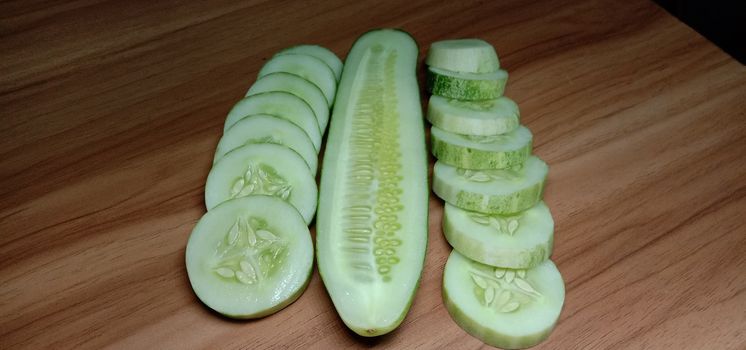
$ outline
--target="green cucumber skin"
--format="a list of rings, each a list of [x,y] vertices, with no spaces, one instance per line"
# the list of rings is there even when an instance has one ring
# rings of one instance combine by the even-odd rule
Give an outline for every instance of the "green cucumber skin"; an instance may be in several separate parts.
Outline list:
[[[427,113],[427,119],[433,125],[449,132],[465,135],[486,136],[498,135],[508,133],[518,128],[520,124],[520,112],[517,105],[510,99],[504,96],[497,99],[495,103],[500,104],[503,108],[494,115],[493,118],[470,118],[469,115],[475,113],[467,108],[454,108],[448,105],[447,98],[436,96],[432,96],[428,104]]]
[[[433,134],[431,134],[432,153],[438,160],[450,165],[465,169],[507,169],[522,165],[531,153],[532,146],[532,142],[521,148],[516,150],[501,152],[488,151],[451,144],[444,141]]]
[[[531,207],[540,201],[543,195],[545,180],[519,191],[506,195],[487,195],[480,193],[464,191],[450,190],[448,185],[441,179],[433,176],[433,190],[436,195],[445,201],[457,207],[464,209],[483,213],[498,214],[511,214],[520,212]]]
[[[455,77],[442,75],[428,70],[426,81],[427,91],[435,95],[463,100],[480,100],[495,99],[503,95],[508,78],[495,80],[480,80],[462,79]]]

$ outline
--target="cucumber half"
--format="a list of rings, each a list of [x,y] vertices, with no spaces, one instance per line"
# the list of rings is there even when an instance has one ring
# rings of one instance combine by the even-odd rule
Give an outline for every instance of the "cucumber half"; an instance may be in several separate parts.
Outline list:
[[[336,92],[337,82],[333,71],[324,61],[312,56],[304,54],[287,53],[275,56],[265,63],[258,75],[259,78],[272,73],[279,72],[284,72],[297,75],[313,83],[323,92],[329,107],[334,101]]]
[[[313,248],[309,231],[301,215],[289,204],[277,198],[268,196],[249,196],[225,202],[205,214],[193,229],[187,244],[185,257],[188,276],[194,292],[202,302],[212,309],[224,315],[235,318],[257,318],[277,312],[297,299],[305,289],[310,279],[313,262]]]
[[[564,303],[565,293],[564,283],[561,275],[552,261],[547,260],[532,269],[524,270],[503,269],[481,264],[468,259],[454,250],[450,255],[446,265],[443,280],[443,296],[445,305],[449,313],[456,323],[469,334],[492,346],[508,349],[519,349],[536,345],[548,337],[557,321]]]
[[[498,169],[519,168],[531,153],[532,143],[532,135],[528,128],[520,126],[515,130],[507,134],[490,136],[479,136],[455,134],[433,126],[431,132],[432,154],[441,162],[464,169]]]
[[[483,40],[477,39],[456,39],[454,40],[445,40],[432,43],[428,52],[425,62],[429,66],[456,72],[481,73],[488,73],[497,71],[500,67],[498,57],[493,46]]]
[[[276,55],[289,54],[306,54],[318,58],[328,65],[333,71],[337,82],[340,79],[343,67],[343,63],[338,57],[338,56],[328,49],[318,45],[299,45],[282,50]]]
[[[278,72],[264,76],[256,81],[248,91],[246,96],[255,95],[261,93],[275,91],[281,91],[288,92],[299,97],[311,107],[317,120],[321,134],[323,134],[327,127],[329,116],[329,108],[325,97],[322,91],[315,85],[299,76],[293,74],[282,72]]]
[[[510,99],[504,96],[496,99],[477,101],[465,101],[433,95],[429,100],[427,118],[433,125],[450,132],[467,135],[488,136],[507,133],[516,129],[520,122],[520,115],[518,105]]]
[[[429,67],[427,73],[427,90],[434,95],[469,101],[495,99],[503,95],[508,76],[507,72],[503,70],[499,70],[491,73],[459,73],[433,67]]]

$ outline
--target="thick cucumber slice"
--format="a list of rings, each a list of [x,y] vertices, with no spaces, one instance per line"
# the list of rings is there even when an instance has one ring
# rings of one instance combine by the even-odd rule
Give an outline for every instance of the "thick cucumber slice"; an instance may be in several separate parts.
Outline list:
[[[318,192],[314,177],[312,176],[307,164],[299,154],[284,146],[273,144],[264,143],[246,145],[229,152],[213,166],[208,175],[205,191],[205,202],[208,210],[229,199],[258,194],[264,194],[278,197],[287,201],[299,211],[307,224],[311,222],[316,209]]]
[[[454,40],[448,40],[438,41],[431,44],[425,63],[430,66],[455,72],[482,73],[488,73],[497,71],[500,67],[498,57],[492,45],[480,39],[458,39]]]
[[[332,115],[321,180],[321,192],[317,222],[317,246],[319,270],[331,298],[344,323],[355,332],[364,336],[377,336],[394,330],[405,317],[418,284],[424,261],[427,241],[427,220],[428,198],[427,168],[423,121],[415,72],[418,50],[415,41],[405,32],[384,29],[367,32],[356,41],[346,61],[334,110]]]
[[[309,281],[313,263],[313,248],[309,231],[302,217],[292,206],[277,198],[268,196],[249,196],[228,201],[205,213],[191,233],[186,249],[186,265],[189,279],[195,293],[203,303],[212,309],[227,316],[237,318],[257,318],[277,312],[297,299],[305,289]]]
[[[288,54],[306,54],[317,58],[323,61],[331,68],[335,75],[336,80],[339,81],[342,73],[343,63],[333,52],[328,49],[318,45],[300,45],[281,50],[277,55]]]
[[[258,114],[269,114],[289,121],[298,126],[306,132],[311,140],[317,153],[320,147],[322,136],[316,117],[309,105],[300,98],[290,93],[277,91],[261,93],[244,98],[237,103],[228,114],[224,127],[224,132],[240,120],[248,116]]]
[[[315,84],[324,94],[327,101],[327,105],[331,106],[335,98],[337,82],[333,70],[323,61],[313,56],[302,54],[294,54],[289,53],[278,55],[267,61],[258,74],[258,79],[269,74],[279,72],[284,72],[297,75]]]
[[[440,198],[453,205],[468,210],[494,214],[513,214],[527,209],[535,205],[542,197],[544,185],[548,170],[547,164],[537,157],[529,156],[521,170],[470,170],[457,168],[438,161],[434,164],[433,179],[433,190]]]
[[[520,168],[531,152],[532,144],[532,135],[528,128],[521,126],[508,134],[489,136],[483,136],[461,135],[445,131],[433,125],[431,130],[432,153],[441,162],[461,168],[468,169],[497,169]]]
[[[256,143],[272,143],[286,146],[301,155],[307,164],[309,169],[315,178],[318,165],[318,158],[313,144],[306,133],[298,126],[286,120],[269,115],[260,114],[246,117],[240,120],[226,131],[218,143],[213,163],[217,163],[226,153],[247,144]]]
[[[525,269],[534,267],[548,259],[552,252],[553,242],[554,221],[548,208],[542,201],[531,208],[511,216],[493,215],[467,211],[446,203],[443,218],[443,233],[447,240],[458,252],[472,260],[485,264],[498,267],[517,269]]]
[[[275,91],[281,91],[288,92],[299,97],[309,105],[313,111],[317,119],[321,133],[325,131],[328,124],[329,114],[329,107],[322,91],[314,84],[296,75],[283,72],[278,72],[264,76],[256,81],[248,91],[246,96],[255,95],[261,93]]]
[[[447,261],[443,279],[443,294],[445,306],[456,323],[468,333],[489,345],[506,349],[519,349],[536,345],[547,338],[557,322],[564,302],[565,294],[564,282],[561,275],[552,261],[548,259],[536,267],[528,270],[519,270],[503,269],[485,265],[469,260],[454,250]]]
[[[520,114],[517,104],[505,96],[496,99],[477,101],[463,101],[434,95],[429,99],[427,117],[432,124],[444,130],[459,134],[483,136],[489,136],[507,133],[517,128],[520,122]]]
[[[501,70],[491,73],[461,73],[449,71],[433,67],[429,67],[427,73],[427,90],[434,95],[469,101],[495,99],[503,95],[508,76],[508,72]]]

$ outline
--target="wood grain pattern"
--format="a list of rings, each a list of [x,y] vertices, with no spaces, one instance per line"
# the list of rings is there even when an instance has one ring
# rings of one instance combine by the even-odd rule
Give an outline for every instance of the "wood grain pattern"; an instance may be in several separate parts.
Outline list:
[[[279,49],[298,43],[319,43],[343,57],[357,36],[374,27],[401,27],[414,35],[423,54],[431,42],[445,38],[480,37],[494,44],[510,77],[506,93],[520,105],[524,123],[535,133],[535,153],[551,164],[545,198],[556,219],[555,259],[566,281],[567,298],[560,322],[550,339],[536,349],[744,349],[746,338],[746,69],[686,26],[648,1],[439,2],[433,1],[380,2],[178,1],[3,1],[0,10],[0,348],[314,348],[387,346],[397,348],[480,348],[484,345],[455,326],[442,305],[440,290],[443,267],[450,249],[441,234],[442,201],[430,196],[430,240],[423,279],[408,317],[396,332],[376,339],[362,339],[347,331],[336,314],[316,272],[305,294],[287,309],[258,321],[234,322],[216,316],[200,304],[189,288],[183,261],[186,238],[204,210],[203,187],[227,110],[242,96],[266,58]]]

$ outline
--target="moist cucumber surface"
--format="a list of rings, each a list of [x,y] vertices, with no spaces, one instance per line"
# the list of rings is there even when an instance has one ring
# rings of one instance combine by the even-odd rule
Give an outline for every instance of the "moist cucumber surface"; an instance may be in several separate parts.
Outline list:
[[[405,317],[418,284],[423,266],[427,240],[428,183],[423,121],[415,71],[418,51],[415,41],[405,32],[384,29],[367,32],[355,42],[346,60],[331,121],[321,177],[321,191],[317,221],[317,252],[320,275],[340,317],[351,330],[363,336],[377,336],[394,330]]]
[[[337,82],[340,79],[343,67],[343,62],[338,57],[338,56],[328,49],[318,45],[299,45],[282,50],[276,55],[289,54],[304,54],[312,56],[324,61],[333,71]]]
[[[189,279],[194,292],[205,305],[224,315],[236,318],[257,318],[276,312],[296,300],[306,287],[310,278],[313,262],[313,248],[309,231],[302,217],[291,205],[275,197],[257,195],[229,200],[203,215],[191,233],[186,248],[186,265]]]
[[[323,134],[328,124],[329,114],[329,107],[322,91],[315,85],[299,76],[293,74],[282,72],[278,72],[264,76],[256,81],[248,91],[246,96],[255,95],[261,93],[275,91],[281,91],[288,92],[299,97],[311,107],[317,120],[321,134]]]
[[[450,132],[467,135],[486,136],[496,135],[511,132],[519,126],[520,120],[519,108],[515,102],[505,96],[494,99],[478,101],[465,101],[433,95],[429,100],[427,118],[433,125]]]
[[[469,101],[495,99],[503,95],[508,78],[508,74],[505,70],[500,70],[490,73],[463,73],[450,71],[433,67],[429,67],[427,71],[427,90],[435,95],[456,99]]]
[[[259,78],[272,73],[283,72],[294,74],[299,76],[315,84],[323,93],[327,101],[327,105],[331,106],[334,101],[337,85],[337,81],[331,68],[323,61],[315,57],[304,54],[287,53],[275,56],[265,63],[258,75]]]
[[[464,169],[500,169],[519,168],[531,153],[532,143],[532,135],[528,128],[520,126],[515,130],[507,134],[490,136],[479,136],[455,134],[433,126],[431,132],[432,154],[441,162]]]
[[[425,62],[429,66],[456,72],[483,73],[488,73],[497,71],[500,67],[498,57],[492,45],[480,39],[457,39],[453,40],[445,40],[432,43],[428,52]]]

